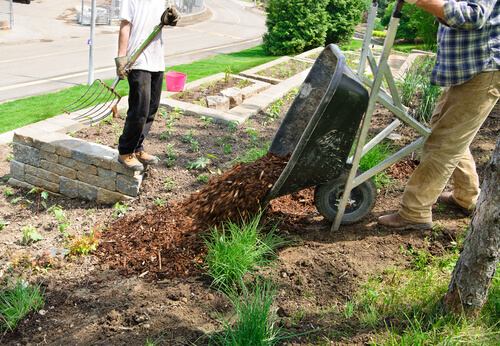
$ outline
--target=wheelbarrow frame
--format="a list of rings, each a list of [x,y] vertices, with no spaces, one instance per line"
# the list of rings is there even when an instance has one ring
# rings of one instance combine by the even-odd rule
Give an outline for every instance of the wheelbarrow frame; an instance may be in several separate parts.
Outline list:
[[[430,130],[410,116],[402,102],[394,79],[388,63],[389,56],[394,42],[402,12],[403,0],[398,1],[392,15],[379,61],[377,65],[371,46],[371,39],[378,7],[378,0],[373,0],[369,13],[358,71],[358,76],[364,83],[370,87],[370,95],[366,112],[359,131],[354,154],[348,161],[351,165],[345,184],[344,191],[338,205],[337,213],[331,231],[338,231],[352,190],[375,175],[422,146],[430,134]],[[421,136],[416,140],[362,174],[356,176],[361,158],[374,147],[388,136],[400,125],[402,121],[415,129]],[[398,118],[366,144],[367,136],[374,110],[377,102],[381,104],[393,112]],[[373,82],[364,75],[367,60],[374,76]],[[385,75],[390,94],[386,91],[382,83]]]

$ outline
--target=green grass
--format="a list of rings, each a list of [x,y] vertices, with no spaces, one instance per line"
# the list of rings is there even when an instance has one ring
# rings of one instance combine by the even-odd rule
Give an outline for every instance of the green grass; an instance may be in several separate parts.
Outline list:
[[[215,287],[228,288],[242,284],[248,273],[255,271],[257,269],[271,264],[275,256],[274,249],[288,242],[274,233],[277,224],[268,232],[264,233],[260,221],[262,214],[259,214],[252,218],[244,219],[237,223],[228,221],[223,224],[221,229],[212,228],[204,237],[208,252],[204,262],[208,267],[207,274],[213,278],[213,284]]]
[[[0,104],[0,114],[5,116],[0,116],[0,133],[2,133],[46,119],[63,113],[61,109],[74,102],[83,95],[88,88],[86,85],[79,85],[56,92],[42,95],[29,97]],[[227,54],[221,54],[189,64],[170,66],[166,68],[166,71],[173,70],[177,72],[182,72],[188,75],[187,82],[191,81],[225,71],[229,66],[233,74],[237,74],[242,71],[278,58],[276,57],[266,56],[261,46],[258,46],[238,52]],[[128,95],[128,83],[125,81],[121,81],[116,88],[117,93],[123,96]],[[104,80],[106,84],[111,85],[114,79]]]
[[[359,165],[359,170],[366,171],[373,167],[387,158],[397,151],[397,150],[391,141],[384,141],[379,143],[369,151],[365,155],[361,157]],[[379,189],[386,188],[392,183],[390,179],[383,170],[372,178]]]
[[[279,286],[268,279],[261,279],[257,278],[254,284],[250,286],[246,285],[242,286],[240,291],[230,291],[227,295],[231,305],[234,309],[234,315],[229,318],[218,316],[224,330],[206,336],[209,341],[209,345],[229,345],[233,346],[240,345],[250,346],[273,345],[282,344],[283,339],[289,338],[296,335],[286,335],[278,325],[278,318],[276,314],[276,299]]]
[[[458,246],[440,257],[434,257],[423,250],[407,249],[400,249],[403,254],[410,257],[413,263],[410,269],[392,268],[372,278],[355,293],[354,299],[346,304],[344,317],[353,321],[361,328],[371,327],[377,333],[370,344],[375,345],[496,345],[500,344],[500,327],[498,322],[500,315],[500,276],[498,271],[492,282],[487,302],[477,320],[472,321],[450,314],[444,315],[441,311],[441,299],[447,291],[453,269],[460,251]],[[458,237],[465,238],[465,233]],[[390,324],[386,321],[397,321]]]
[[[18,278],[15,283],[9,282],[9,287],[0,294],[0,331],[2,332],[11,331],[16,328],[18,323],[28,312],[32,310],[36,311],[44,305],[43,292],[40,292],[40,285],[33,286],[19,278]]]

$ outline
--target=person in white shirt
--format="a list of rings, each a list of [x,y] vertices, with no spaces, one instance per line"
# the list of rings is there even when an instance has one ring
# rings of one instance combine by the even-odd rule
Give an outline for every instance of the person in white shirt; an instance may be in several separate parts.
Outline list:
[[[165,0],[122,0],[120,11],[121,20],[118,43],[118,56],[115,60],[117,68],[117,73],[120,79],[128,78],[129,88],[128,109],[123,132],[119,139],[118,149],[119,153],[118,161],[128,168],[134,170],[143,170],[145,165],[153,165],[159,162],[159,158],[146,153],[143,146],[143,142],[149,132],[159,107],[165,69],[163,49],[163,43],[161,35],[157,35],[139,56],[130,69],[124,72],[123,68],[130,57],[154,30],[155,26],[159,23],[165,8]]]

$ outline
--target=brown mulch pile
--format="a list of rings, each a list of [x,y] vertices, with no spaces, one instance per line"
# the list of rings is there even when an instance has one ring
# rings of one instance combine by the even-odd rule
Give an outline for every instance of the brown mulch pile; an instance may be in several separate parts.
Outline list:
[[[252,162],[244,164],[238,163],[230,170],[212,179],[208,185],[198,193],[191,195],[183,204],[188,215],[193,221],[196,229],[205,227],[207,225],[214,226],[228,219],[233,221],[258,212],[264,199],[267,195],[285,167],[290,156],[280,156],[273,153],[267,153],[266,155]]]
[[[269,153],[259,159],[246,164],[238,163],[230,170],[210,180],[206,187],[182,202],[132,217],[124,217],[112,225],[103,233],[100,245],[96,253],[102,262],[126,275],[138,275],[148,281],[160,280],[194,275],[199,273],[206,251],[199,232],[207,229],[207,225],[214,226],[228,219],[235,221],[246,215],[258,212],[262,202],[282,172],[289,158]]]

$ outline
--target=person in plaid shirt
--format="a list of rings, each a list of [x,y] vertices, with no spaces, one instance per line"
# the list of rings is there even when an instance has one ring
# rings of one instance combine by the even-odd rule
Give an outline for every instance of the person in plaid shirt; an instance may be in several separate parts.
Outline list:
[[[480,193],[479,182],[474,160],[469,149],[469,145],[500,97],[500,8],[496,0],[404,0],[407,2],[420,7],[437,17],[440,22],[437,39],[438,43],[437,57],[431,76],[431,84],[444,87],[430,121],[431,134],[424,145],[419,166],[414,172],[405,188],[399,212],[379,217],[378,223],[396,230],[413,229],[428,229],[433,227],[432,216],[432,206],[437,200],[449,206],[460,210],[468,215],[472,213]],[[442,192],[451,176],[453,183],[453,192]]]

